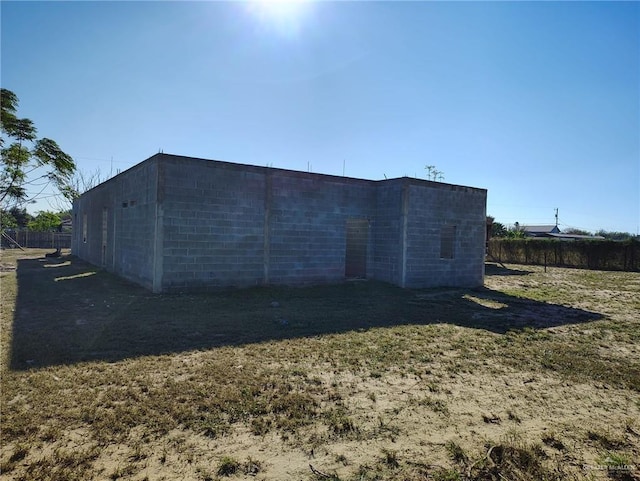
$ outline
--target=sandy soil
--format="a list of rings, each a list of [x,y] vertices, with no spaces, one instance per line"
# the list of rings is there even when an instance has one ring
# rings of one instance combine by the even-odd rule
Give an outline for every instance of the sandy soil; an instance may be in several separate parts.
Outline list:
[[[458,446],[471,461],[483,459],[490,447],[502,443],[540,446],[547,464],[560,466],[564,475],[580,479],[605,479],[613,472],[602,467],[611,452],[623,454],[630,463],[623,479],[640,479],[640,405],[638,391],[583,377],[572,378],[559,372],[531,368],[532,364],[516,365],[497,352],[511,341],[504,333],[444,323],[418,327],[433,334],[434,344],[424,348],[429,361],[412,361],[406,365],[389,365],[381,372],[331,365],[310,352],[308,360],[296,363],[295,368],[308,374],[329,396],[319,397],[319,414],[338,407],[343,415],[341,429],[332,429],[325,419],[291,431],[274,429],[257,436],[246,422],[231,423],[228,433],[214,438],[179,428],[160,438],[149,436],[144,429],[133,429],[126,440],[99,447],[90,438],[87,428],[62,429],[55,439],[31,445],[28,455],[14,463],[3,479],[56,479],[51,460],[64,462],[65,453],[83,453],[91,466],[83,471],[95,479],[176,480],[253,479],[277,481],[323,479],[322,473],[338,479],[429,479],[446,469],[462,469],[452,458],[452,446]],[[623,359],[636,366],[640,361],[638,343],[616,331],[615,326],[638,322],[637,300],[640,289],[640,275],[629,276],[621,285],[603,286],[596,283],[587,291],[575,271],[520,267],[527,275],[487,276],[486,287],[495,292],[527,291],[545,286],[555,293],[555,303],[600,314],[600,319],[591,322],[559,325],[543,329],[553,341],[584,336],[597,340],[599,353],[607,359]],[[214,351],[172,354],[172,362],[203,368],[218,354]],[[239,369],[250,364],[253,346],[241,346],[234,350]],[[476,300],[499,316],[506,306],[504,299],[487,299],[486,295]],[[20,443],[13,442],[3,447],[2,461],[6,465]],[[233,474],[225,474],[219,469],[227,457],[238,462]],[[24,399],[19,395],[3,401],[5,410],[24,405]],[[33,466],[46,458],[49,477],[34,474]],[[281,358],[274,358],[273,365],[284,370],[293,367]],[[431,294],[423,292],[416,295],[420,303]],[[535,306],[521,315],[535,316]],[[375,348],[384,349],[384,340],[380,340]],[[63,375],[50,368],[51,376]],[[555,311],[545,308],[545,317]],[[416,331],[398,331],[407,336]]]

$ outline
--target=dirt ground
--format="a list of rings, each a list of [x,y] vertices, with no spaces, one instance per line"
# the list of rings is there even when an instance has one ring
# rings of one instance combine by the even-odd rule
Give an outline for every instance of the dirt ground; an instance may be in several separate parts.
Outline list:
[[[510,265],[488,265],[483,289],[404,290],[377,283],[297,289],[275,288],[189,295],[155,296],[71,257],[46,261],[41,250],[18,255],[4,251],[0,260],[2,307],[2,477],[7,480],[66,479],[204,480],[225,479],[295,480],[640,479],[640,274]]]

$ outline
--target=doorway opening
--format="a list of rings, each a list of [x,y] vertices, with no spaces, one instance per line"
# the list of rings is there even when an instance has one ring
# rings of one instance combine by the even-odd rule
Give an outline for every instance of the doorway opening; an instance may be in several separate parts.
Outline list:
[[[367,250],[369,227],[369,221],[366,219],[347,219],[346,228],[346,245],[345,268],[345,277],[350,278],[366,278],[367,254]]]
[[[108,211],[107,207],[103,207],[102,214],[102,235],[101,254],[101,258],[102,266],[106,266],[106,254],[107,244],[108,222]]]

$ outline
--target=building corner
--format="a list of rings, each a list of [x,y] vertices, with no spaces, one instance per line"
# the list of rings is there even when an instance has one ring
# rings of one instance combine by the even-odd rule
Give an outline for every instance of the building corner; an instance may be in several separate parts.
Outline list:
[[[163,271],[164,261],[163,248],[164,212],[163,208],[164,192],[164,171],[163,167],[162,156],[156,159],[156,173],[155,186],[156,194],[154,227],[153,262],[153,270],[152,293],[161,293],[163,289]]]

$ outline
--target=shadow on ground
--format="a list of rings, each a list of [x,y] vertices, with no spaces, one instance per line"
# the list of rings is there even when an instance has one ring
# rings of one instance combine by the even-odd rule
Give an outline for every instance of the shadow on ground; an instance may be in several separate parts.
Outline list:
[[[26,259],[18,261],[18,292],[12,339],[11,368],[17,370],[98,360],[115,361],[135,357],[324,334],[405,324],[447,323],[500,333],[527,327],[541,328],[592,321],[602,316],[588,311],[513,297],[488,289],[435,289],[409,290],[378,282],[358,282],[302,288],[261,287],[184,295],[157,295],[69,255],[58,259]],[[509,275],[526,275],[526,271],[513,272]]]
[[[514,275],[519,276],[531,274],[534,271],[515,269],[506,267],[504,264],[496,263],[485,263],[485,274],[492,276],[509,276]]]

